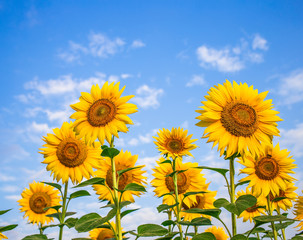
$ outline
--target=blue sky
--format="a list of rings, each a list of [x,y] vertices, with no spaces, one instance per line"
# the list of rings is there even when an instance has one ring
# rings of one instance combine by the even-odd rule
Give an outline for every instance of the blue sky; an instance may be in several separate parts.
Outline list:
[[[194,158],[187,161],[197,161],[201,165],[227,167],[226,163],[210,145],[201,136],[204,130],[195,126],[198,108],[209,88],[228,79],[247,83],[262,92],[269,91],[267,98],[272,100],[283,121],[278,125],[282,136],[274,140],[290,151],[297,163],[298,193],[303,189],[302,180],[303,140],[303,50],[302,46],[303,38],[303,3],[299,1],[123,1],[0,1],[0,67],[1,75],[0,136],[1,144],[0,201],[1,209],[14,208],[11,212],[1,216],[0,225],[19,223],[19,228],[6,234],[12,239],[20,239],[27,234],[35,233],[36,229],[27,224],[18,209],[16,201],[25,187],[34,180],[52,181],[41,162],[44,158],[37,152],[43,143],[41,138],[67,120],[73,111],[68,105],[77,102],[81,91],[89,91],[92,84],[101,84],[105,81],[120,81],[122,86],[126,86],[124,95],[135,94],[132,102],[138,105],[139,111],[131,116],[134,123],[128,134],[121,134],[115,146],[139,155],[138,164],[146,164],[147,175],[151,181],[151,170],[159,156],[152,139],[158,129],[182,126],[190,131],[199,148],[193,151]],[[153,196],[152,190],[149,186],[149,192],[135,203],[142,209],[125,218],[124,229],[133,229],[142,222],[160,223],[165,217],[156,213],[155,206],[161,202]],[[90,190],[94,197],[75,200],[70,207],[81,215],[94,211],[99,207],[94,192]],[[219,190],[218,197],[226,196],[226,191],[219,176],[205,172],[208,181],[212,180],[211,190]],[[76,236],[85,236],[66,229],[69,235],[66,239]]]

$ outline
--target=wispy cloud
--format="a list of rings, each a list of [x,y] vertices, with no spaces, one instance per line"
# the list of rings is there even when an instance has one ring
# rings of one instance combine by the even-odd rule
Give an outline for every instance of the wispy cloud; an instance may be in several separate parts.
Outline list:
[[[133,146],[137,146],[141,144],[144,144],[149,143],[153,141],[153,138],[152,137],[157,133],[158,129],[154,129],[149,132],[143,135],[141,133],[138,137],[130,139],[128,142],[129,145]]]
[[[146,44],[140,40],[134,40],[131,45],[132,48],[141,48],[146,46]]]
[[[255,50],[257,49],[266,50],[264,51],[268,50],[269,47],[268,46],[267,40],[259,35],[260,34],[256,34],[254,37],[252,44],[252,48]]]
[[[4,182],[15,181],[16,179],[16,177],[15,176],[11,176],[6,174],[0,173],[0,181]]]
[[[186,87],[190,87],[198,85],[205,85],[206,83],[206,82],[203,76],[201,75],[193,75],[189,82],[186,83]]]
[[[160,105],[159,101],[159,97],[163,95],[164,91],[163,89],[158,89],[152,88],[147,85],[141,85],[136,91],[136,96],[133,100],[136,104],[143,108],[150,108],[150,107],[154,108],[158,108]]]
[[[291,152],[292,153],[289,155],[293,155],[298,158],[303,156],[303,140],[302,142],[303,136],[303,123],[301,123],[290,129],[280,129],[281,133],[280,132],[281,137],[279,140],[281,147],[282,148],[286,148],[290,150]]]

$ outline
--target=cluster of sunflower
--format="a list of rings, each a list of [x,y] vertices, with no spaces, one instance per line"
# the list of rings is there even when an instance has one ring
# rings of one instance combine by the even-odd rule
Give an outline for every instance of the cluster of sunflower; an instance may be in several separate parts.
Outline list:
[[[272,100],[264,100],[268,92],[261,93],[246,84],[226,81],[225,84],[211,87],[199,112],[197,127],[205,127],[203,137],[217,146],[221,156],[229,162],[229,169],[213,168],[189,161],[184,156],[193,157],[190,151],[197,147],[186,129],[176,128],[160,130],[155,138],[155,144],[161,155],[153,171],[152,185],[156,196],[163,199],[157,211],[167,213],[168,219],[160,225],[152,224],[142,224],[136,231],[122,232],[121,218],[137,209],[130,209],[123,212],[122,209],[134,201],[134,196],[139,196],[146,191],[147,179],[144,175],[143,166],[136,166],[138,156],[127,151],[115,149],[114,139],[119,137],[119,132],[128,132],[127,124],[133,124],[128,115],[137,112],[137,106],[128,102],[133,96],[121,96],[124,90],[119,88],[119,83],[105,83],[101,88],[97,85],[93,85],[90,93],[82,92],[78,103],[70,105],[75,111],[70,117],[74,122],[64,122],[61,128],[56,128],[43,139],[45,143],[39,152],[44,155],[44,163],[56,182],[33,182],[22,193],[19,202],[21,210],[31,223],[38,225],[40,233],[34,237],[42,236],[45,228],[59,226],[59,240],[63,239],[63,227],[74,227],[79,232],[89,232],[90,239],[123,239],[127,233],[134,234],[136,238],[162,236],[158,239],[215,239],[219,240],[232,239],[249,239],[250,234],[255,234],[255,239],[260,239],[260,235],[277,240],[278,236],[286,240],[285,228],[295,221],[280,210],[287,211],[293,206],[293,201],[297,200],[295,207],[296,220],[303,220],[303,201],[295,192],[294,179],[291,175],[296,166],[288,151],[280,149],[279,144],[273,145],[273,136],[279,136],[277,124],[281,119],[273,108]],[[71,199],[91,195],[85,190],[79,190],[68,195],[68,185],[69,181],[77,188],[92,185],[100,200],[107,202],[106,207],[111,209],[107,215],[102,217],[97,213],[87,214],[79,218],[69,217],[75,213],[67,211]],[[217,191],[211,191],[201,169],[214,171],[221,174],[225,180],[229,196],[229,200],[223,198],[215,199]],[[243,221],[255,222],[254,227],[247,233],[238,234],[236,217],[243,217]],[[231,213],[231,231],[220,217],[221,207]],[[239,172],[248,175],[235,183],[235,159],[244,167]],[[211,225],[213,218],[221,222],[224,227],[210,227],[200,232],[197,227]],[[270,231],[259,227],[266,223],[271,223]],[[236,192],[236,187],[248,184],[245,190]],[[60,224],[48,225],[55,217]],[[298,226],[302,231],[303,227],[302,221]],[[192,226],[195,232],[187,232]],[[173,231],[176,226],[179,231]]]

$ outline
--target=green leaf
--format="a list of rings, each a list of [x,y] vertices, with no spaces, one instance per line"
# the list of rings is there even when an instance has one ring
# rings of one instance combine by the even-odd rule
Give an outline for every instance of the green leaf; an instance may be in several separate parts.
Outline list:
[[[161,162],[158,164],[163,164],[167,163],[172,164],[171,160],[165,160]]]
[[[120,205],[120,209],[121,209],[126,206],[132,203],[131,201],[122,201]]]
[[[172,192],[166,193],[162,195],[159,196],[159,198],[163,197],[167,195],[173,195],[174,194],[173,190]]]
[[[75,225],[78,220],[78,218],[70,218],[66,219],[64,223],[65,223],[68,228],[76,227],[75,226]]]
[[[96,184],[104,185],[105,180],[104,178],[97,177],[93,178],[92,178],[77,185],[72,188],[83,187],[90,185],[98,185]]]
[[[133,167],[125,169],[123,169],[119,171],[117,171],[118,175],[119,176],[120,176],[124,173],[132,170],[144,167],[144,165],[140,165],[140,166]]]
[[[284,229],[295,222],[295,220],[291,221],[287,221],[282,223],[275,224],[275,227],[277,231],[281,229]]]
[[[126,185],[124,189],[124,191],[137,191],[146,192],[146,191],[145,187],[139,184],[135,183],[130,183]]]
[[[153,224],[144,224],[139,226],[138,225],[137,231],[138,235],[142,237],[162,236],[168,233],[168,230],[165,228],[159,225]]]
[[[46,235],[36,234],[32,235],[30,235],[23,238],[22,240],[46,240],[48,239]]]
[[[210,219],[202,217],[200,217],[192,219],[191,224],[191,225],[195,226],[210,225],[211,225],[211,223]]]
[[[0,211],[0,215],[2,215],[6,213],[11,210],[13,209],[8,209],[6,210],[2,210]]]
[[[71,216],[77,213],[75,212],[66,212],[65,215],[65,217]]]
[[[207,193],[209,192],[203,191],[199,191],[197,192],[188,192],[184,194],[184,198],[191,195],[202,194]]]
[[[101,148],[103,150],[109,147],[106,145],[102,145]]]
[[[46,207],[42,210],[47,211],[49,209],[55,209],[57,211],[63,206],[61,205],[55,205],[57,206]]]
[[[226,176],[226,174],[229,170],[228,169],[216,168],[209,167],[205,166],[199,166],[195,168],[201,169],[205,169],[217,172],[224,176]]]
[[[291,238],[291,240],[303,240],[303,236],[293,236],[295,237]]]
[[[159,213],[165,210],[167,210],[172,208],[178,205],[177,203],[173,205],[162,204],[157,207],[157,209]]]
[[[41,227],[41,228],[43,231],[48,228],[53,227],[57,227],[61,225],[62,224],[54,224],[50,225],[46,225]]]
[[[251,234],[258,233],[264,233],[266,230],[264,228],[260,227],[258,227],[254,228],[251,232]],[[250,230],[245,233],[246,234],[250,233],[250,232]]]
[[[245,235],[241,234],[238,234],[234,236],[229,240],[247,240],[247,237]]]
[[[220,216],[221,210],[219,209],[206,209],[194,208],[190,208],[192,209],[185,210],[182,212],[190,213],[194,213],[207,215],[217,218],[215,219],[219,219],[219,214]]]
[[[266,223],[278,221],[280,222],[285,221],[295,221],[292,219],[288,218],[284,215],[276,215],[274,216],[258,216],[253,218],[255,222],[255,224],[254,228],[255,228]]]
[[[17,224],[11,224],[13,225],[9,225],[1,227],[0,228],[0,233],[3,232],[11,230],[17,227],[19,225]]]
[[[165,177],[173,177],[175,174],[182,173],[188,170],[189,169],[185,169],[183,170],[178,170],[174,171],[171,173],[166,175]]]
[[[205,232],[194,236],[192,239],[193,240],[216,240],[216,237],[210,232]]]
[[[74,238],[71,240],[90,240],[92,238]]]
[[[139,208],[135,209],[133,209],[125,210],[125,211],[121,213],[121,218],[122,218],[126,215],[130,213],[138,210]]]
[[[77,221],[75,225],[75,229],[79,232],[87,232],[93,229],[98,227],[98,226],[103,224],[104,223],[101,216],[99,214],[95,213],[90,213],[83,216]]]
[[[112,159],[113,158],[119,154],[120,152],[118,149],[114,148],[107,148],[103,149],[103,150],[101,154],[101,156],[106,157],[108,157]]]
[[[287,197],[277,197],[272,200],[270,201],[274,202],[277,202],[284,199],[287,199]]]
[[[90,193],[88,191],[84,190],[80,190],[75,192],[69,195],[71,196],[68,198],[72,199],[85,196],[90,196]]]
[[[161,225],[166,226],[173,225],[177,224],[172,220],[166,220],[162,222]]]
[[[157,240],[170,240],[176,235],[180,233],[178,232],[169,232],[168,234],[162,237],[154,239]]]
[[[103,222],[104,221],[102,224],[110,220],[114,217],[116,216],[116,212],[117,212],[116,208],[112,208],[114,209],[110,210],[106,217],[103,218]]]
[[[249,180],[245,180],[247,181],[242,181],[238,183],[235,185],[235,189],[239,186],[246,184],[247,184],[251,181]]]
[[[59,212],[51,214],[49,214],[45,216],[50,217],[58,219],[60,222],[60,220],[62,213],[61,212],[57,213]]]
[[[60,184],[47,182],[42,182],[42,183],[52,186],[61,191],[61,187],[62,188]]]

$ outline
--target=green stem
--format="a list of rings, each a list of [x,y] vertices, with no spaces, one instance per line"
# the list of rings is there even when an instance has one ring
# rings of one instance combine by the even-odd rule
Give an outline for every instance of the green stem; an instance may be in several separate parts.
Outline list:
[[[59,229],[60,227],[59,236],[59,240],[62,240],[63,233],[64,221],[67,208],[66,202],[67,198],[68,182],[68,181],[65,183],[64,194],[62,197],[63,199],[62,212],[60,220],[60,224]]]
[[[260,240],[260,237],[258,232],[257,231],[257,236],[258,240]]]
[[[283,238],[283,240],[287,240],[286,239],[285,229],[283,227],[281,230]],[[277,206],[277,210],[276,208],[278,214],[280,215],[280,210],[279,206]],[[280,221],[280,224],[282,224],[282,221]]]
[[[43,233],[42,226],[43,226],[40,222],[39,227],[39,231],[42,236]]]
[[[168,220],[172,220],[172,211],[170,210],[167,212],[168,216]],[[172,232],[172,228],[170,224],[168,228],[169,233]]]
[[[227,231],[230,237],[231,239],[232,237],[232,236],[228,228],[224,222],[219,218],[218,219],[223,225]]]
[[[230,160],[230,199],[232,204],[236,203],[235,202],[235,186],[234,177],[235,173],[234,166],[234,161],[235,157],[231,157]],[[236,215],[233,213],[231,213],[232,225],[232,236],[235,236],[237,234],[236,219]]]
[[[194,232],[196,236],[198,232],[198,227],[196,226],[194,226]]]
[[[272,211],[270,199],[269,194],[267,197],[267,203],[270,217],[271,215],[272,217]],[[275,240],[277,240],[277,233],[274,222],[271,222],[271,226],[273,231],[274,239]]]

